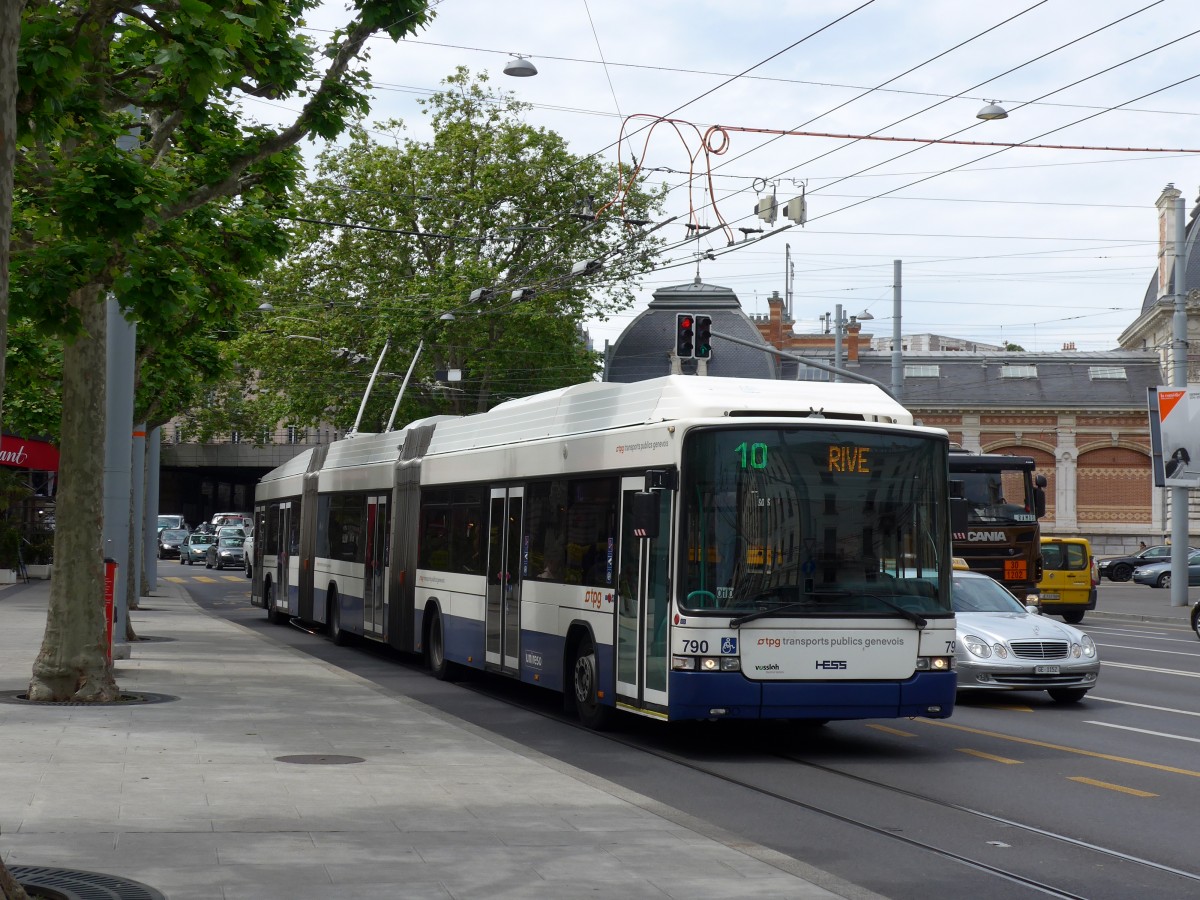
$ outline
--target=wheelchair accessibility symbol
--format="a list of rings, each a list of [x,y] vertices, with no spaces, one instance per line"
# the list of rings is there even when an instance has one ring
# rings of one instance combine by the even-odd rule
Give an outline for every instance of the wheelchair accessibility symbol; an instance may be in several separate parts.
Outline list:
[[[737,637],[723,637],[721,644],[721,653],[725,655],[737,654]]]

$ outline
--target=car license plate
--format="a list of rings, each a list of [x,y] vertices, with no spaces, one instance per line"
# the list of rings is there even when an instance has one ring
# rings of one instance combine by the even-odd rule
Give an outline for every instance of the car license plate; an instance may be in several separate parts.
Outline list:
[[[1035,667],[1035,674],[1051,674],[1055,675],[1060,674],[1060,667],[1057,665],[1039,665]]]
[[[1058,593],[1048,592],[1044,592],[1039,595],[1043,599],[1052,600],[1056,600],[1060,599],[1060,595]]]

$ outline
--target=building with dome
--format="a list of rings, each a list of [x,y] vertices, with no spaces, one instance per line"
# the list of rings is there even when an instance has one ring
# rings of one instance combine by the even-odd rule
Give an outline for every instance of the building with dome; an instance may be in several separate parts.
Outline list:
[[[1097,352],[1076,350],[1071,344],[1054,353],[1010,351],[964,339],[935,335],[913,335],[902,337],[902,366],[895,394],[921,423],[946,429],[953,441],[970,450],[1032,456],[1048,482],[1043,534],[1088,536],[1099,556],[1161,541],[1169,529],[1168,490],[1152,486],[1147,388],[1170,383],[1174,299],[1175,207],[1181,192],[1169,184],[1158,200],[1160,263],[1146,293],[1140,316],[1121,334],[1119,349]],[[828,371],[773,355],[773,348],[826,364],[834,362],[834,335],[797,333],[782,297],[772,295],[766,316],[747,316],[733,290],[697,281],[656,291],[649,306],[606,351],[605,380],[629,382],[671,373],[677,313],[712,315],[714,331],[761,344],[761,350],[715,339],[707,375],[804,381],[830,379]],[[1184,283],[1189,333],[1188,381],[1200,381],[1200,198],[1188,217],[1184,247]],[[843,366],[888,386],[893,384],[891,340],[864,333],[863,323],[851,317],[844,331]],[[1200,533],[1200,508],[1193,499],[1191,533]],[[683,361],[684,374],[695,374],[696,360]]]

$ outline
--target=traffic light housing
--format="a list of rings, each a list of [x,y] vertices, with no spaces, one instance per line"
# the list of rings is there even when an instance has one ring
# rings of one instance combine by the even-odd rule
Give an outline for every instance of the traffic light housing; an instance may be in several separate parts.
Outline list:
[[[677,317],[676,342],[676,355],[680,358],[692,358],[695,354],[695,345],[694,341],[695,331],[695,317],[689,313],[678,313]]]
[[[699,359],[706,359],[711,357],[711,327],[712,321],[710,316],[696,316],[695,321],[695,357]]]

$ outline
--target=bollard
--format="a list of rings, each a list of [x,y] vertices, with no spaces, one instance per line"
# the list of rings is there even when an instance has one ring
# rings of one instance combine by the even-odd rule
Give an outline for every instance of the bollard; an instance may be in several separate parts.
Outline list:
[[[114,594],[118,562],[110,558],[105,558],[105,577],[104,600],[107,659],[111,664],[113,657]]]

